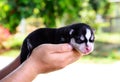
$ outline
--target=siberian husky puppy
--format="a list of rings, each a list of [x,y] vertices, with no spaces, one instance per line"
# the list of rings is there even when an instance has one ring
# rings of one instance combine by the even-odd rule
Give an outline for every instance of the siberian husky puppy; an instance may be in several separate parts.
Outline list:
[[[68,43],[73,46],[73,48],[77,50],[79,52],[86,55],[87,54],[91,53],[93,51],[94,47],[94,33],[91,27],[88,25],[84,23],[78,23],[74,24],[62,27],[57,29],[45,28],[41,28],[34,31],[27,36],[24,41],[22,46],[20,55],[21,57],[21,63],[24,62],[27,58],[28,57],[29,57],[33,49],[39,45],[47,43],[56,44],[64,43]]]

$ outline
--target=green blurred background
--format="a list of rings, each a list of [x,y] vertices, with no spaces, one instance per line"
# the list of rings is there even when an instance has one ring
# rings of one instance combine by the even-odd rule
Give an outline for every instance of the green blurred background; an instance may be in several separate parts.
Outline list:
[[[90,55],[82,57],[79,61],[82,62],[106,63],[108,63],[120,60],[120,0],[0,0],[0,56],[4,56],[15,57],[19,55],[22,42],[26,36],[28,34],[34,30],[38,28],[46,28],[44,27],[52,28],[56,28],[74,23],[81,22],[89,24],[91,27],[95,29],[95,38],[96,36],[95,43],[95,50]]]

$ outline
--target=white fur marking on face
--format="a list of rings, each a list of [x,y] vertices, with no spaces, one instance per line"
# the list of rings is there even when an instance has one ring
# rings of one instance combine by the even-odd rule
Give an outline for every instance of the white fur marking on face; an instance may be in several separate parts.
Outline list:
[[[85,40],[84,36],[83,35],[79,38],[82,40]]]
[[[91,36],[91,31],[88,29],[86,29],[86,35],[85,35],[88,41],[89,41],[89,40]]]
[[[92,41],[94,38],[92,34],[91,39]]]
[[[69,33],[71,36],[74,30],[72,28]]]
[[[88,42],[88,46],[90,50],[88,52],[86,49],[86,44],[84,43],[79,44],[77,43],[76,42],[74,38],[73,37],[70,41],[70,44],[79,52],[83,53],[85,55],[91,53],[94,49],[94,43],[92,43]]]

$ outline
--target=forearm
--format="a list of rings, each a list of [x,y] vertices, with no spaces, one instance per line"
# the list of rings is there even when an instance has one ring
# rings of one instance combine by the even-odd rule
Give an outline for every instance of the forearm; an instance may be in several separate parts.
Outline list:
[[[14,70],[20,65],[20,57],[18,56],[13,62],[4,68],[5,69],[0,70],[0,79],[4,78],[5,77]]]
[[[19,82],[17,81],[22,82],[31,82],[38,74],[38,73],[35,68],[36,68],[32,62],[30,61],[29,60],[29,59],[26,61],[15,70],[12,72],[7,76],[0,81],[1,82]],[[30,63],[31,63],[31,64],[30,65]],[[28,67],[29,67],[29,68],[28,69]]]

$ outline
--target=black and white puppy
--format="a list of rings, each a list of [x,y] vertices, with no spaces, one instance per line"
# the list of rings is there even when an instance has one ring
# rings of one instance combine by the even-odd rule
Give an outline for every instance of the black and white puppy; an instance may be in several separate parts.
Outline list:
[[[41,44],[48,43],[57,44],[64,43],[68,43],[74,47],[72,48],[74,48],[79,52],[84,54],[88,54],[92,52],[94,48],[94,33],[91,27],[88,25],[84,23],[77,23],[75,24],[74,24],[67,26],[56,29],[44,28],[38,29],[29,34],[25,39],[22,46],[20,55],[21,57],[21,63],[25,61],[27,58],[28,57],[29,57],[31,53],[34,48]]]

